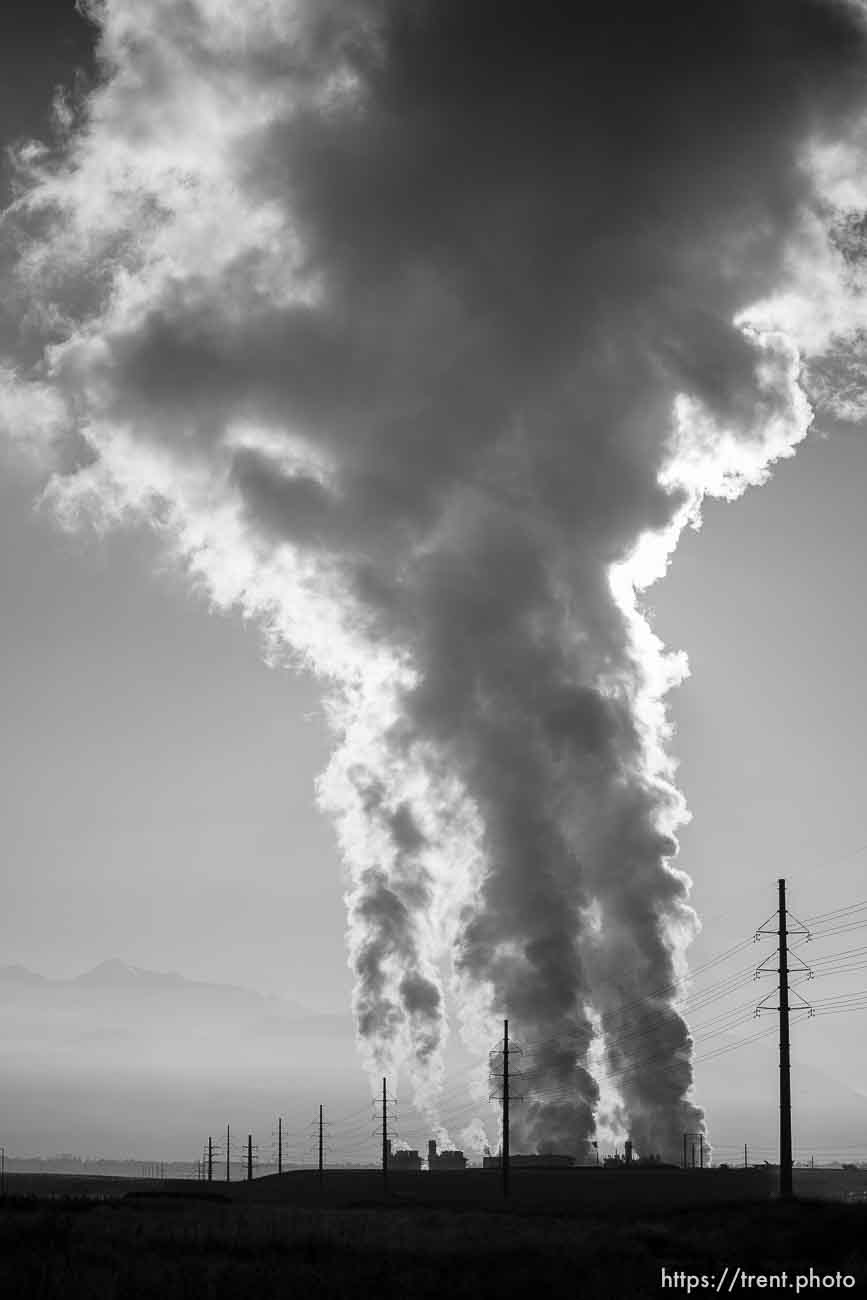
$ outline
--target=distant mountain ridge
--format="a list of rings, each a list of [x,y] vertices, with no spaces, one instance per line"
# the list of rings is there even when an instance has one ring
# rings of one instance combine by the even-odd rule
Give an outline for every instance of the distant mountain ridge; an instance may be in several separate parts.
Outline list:
[[[131,965],[118,958],[111,958],[100,963],[95,967],[72,978],[69,982],[81,985],[118,987],[141,986],[179,987],[185,984],[197,982],[187,980],[177,972],[157,972]]]
[[[282,1010],[296,1013],[301,1017],[313,1017],[318,1014],[307,1007],[291,999],[269,996],[241,986],[189,979],[176,971],[160,972],[132,965],[116,957],[99,962],[96,966],[73,977],[65,979],[52,979],[19,963],[0,965],[0,985],[18,985],[43,989],[46,993],[52,989],[73,989],[127,993],[159,992],[247,1001],[261,1005],[278,1004]]]
[[[16,982],[33,985],[40,984],[46,984],[50,982],[45,976],[39,974],[20,964],[15,964],[0,966],[0,981],[9,983]]]

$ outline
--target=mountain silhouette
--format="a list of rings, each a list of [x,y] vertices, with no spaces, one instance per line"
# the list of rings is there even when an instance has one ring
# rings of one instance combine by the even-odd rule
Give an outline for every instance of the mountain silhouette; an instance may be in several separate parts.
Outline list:
[[[116,988],[143,987],[163,988],[180,987],[192,983],[176,972],[158,972],[130,965],[118,958],[111,958],[100,963],[95,967],[76,976],[69,982],[79,985]]]
[[[23,995],[26,988],[47,998],[84,997],[130,999],[145,995],[149,1001],[160,994],[179,1005],[203,1004],[229,1009],[276,1014],[281,1020],[328,1021],[333,1013],[319,1013],[292,999],[267,995],[241,986],[190,979],[175,971],[161,972],[133,965],[113,956],[69,979],[52,979],[18,963],[0,966],[0,988]]]
[[[43,985],[49,982],[46,977],[20,964],[13,964],[0,967],[0,982],[7,983],[16,983],[32,985]]]

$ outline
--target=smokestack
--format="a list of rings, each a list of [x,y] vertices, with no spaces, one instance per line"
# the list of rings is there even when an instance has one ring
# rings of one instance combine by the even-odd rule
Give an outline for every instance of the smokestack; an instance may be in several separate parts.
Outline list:
[[[677,994],[697,920],[688,902],[690,879],[673,864],[687,807],[675,784],[664,698],[687,669],[652,633],[642,597],[709,496],[734,498],[795,449],[813,418],[806,389],[828,409],[859,367],[861,293],[852,209],[867,202],[858,132],[864,111],[864,25],[859,6],[811,0],[627,3],[587,16],[554,0],[380,0],[228,6],[220,0],[111,0],[94,8],[104,75],[53,148],[21,150],[8,234],[22,241],[16,280],[0,295],[11,339],[25,320],[27,336],[0,374],[0,424],[45,464],[45,499],[63,519],[148,522],[219,608],[239,608],[321,678],[337,748],[318,790],[335,821],[348,873],[349,948],[360,1049],[375,1078],[407,1065],[418,1102],[436,1123],[450,995],[468,1048],[483,1060],[497,1019],[535,1043],[514,1122],[516,1144],[588,1154],[600,1094],[589,1054],[594,1038],[637,1147],[671,1157],[704,1120],[692,1093],[692,1041]]]

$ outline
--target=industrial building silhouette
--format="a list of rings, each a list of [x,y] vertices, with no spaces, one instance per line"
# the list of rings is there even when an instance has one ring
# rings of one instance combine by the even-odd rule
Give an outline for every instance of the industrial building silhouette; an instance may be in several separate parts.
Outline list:
[[[467,1160],[462,1150],[445,1150],[438,1153],[436,1140],[432,1139],[428,1143],[428,1167],[430,1171],[437,1170],[464,1170],[467,1165]]]
[[[461,1150],[446,1150],[438,1152],[436,1139],[430,1139],[428,1143],[428,1171],[440,1170],[445,1171],[464,1170],[467,1166],[467,1159]],[[393,1149],[390,1138],[387,1143],[387,1166],[389,1170],[402,1171],[422,1171],[422,1157],[417,1149]]]

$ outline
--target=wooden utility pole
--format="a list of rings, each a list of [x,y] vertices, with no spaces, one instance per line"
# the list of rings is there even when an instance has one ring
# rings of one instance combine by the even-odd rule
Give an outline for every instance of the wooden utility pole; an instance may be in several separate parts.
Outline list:
[[[384,1192],[387,1196],[388,1190],[388,1160],[389,1148],[387,1128],[387,1082],[384,1076],[382,1082],[382,1160],[383,1186]]]
[[[510,1167],[510,1124],[509,1105],[510,1101],[509,1084],[509,1056],[508,1019],[504,1019],[503,1057],[502,1136],[502,1187],[504,1197],[508,1197],[510,1189],[509,1179]]]
[[[207,1181],[210,1182],[213,1180],[213,1141],[211,1136],[208,1137],[208,1153],[207,1176]]]
[[[774,934],[778,941],[778,1004],[776,1008],[766,1005],[767,999],[763,999],[756,1008],[756,1015],[763,1010],[777,1010],[779,1015],[779,1085],[780,1107],[780,1162],[779,1195],[781,1199],[790,1199],[793,1195],[791,1093],[789,958],[788,940],[791,933],[796,933],[809,939],[809,930],[794,917],[794,931],[790,925],[786,901],[786,882],[784,878],[778,878],[778,907],[776,917],[776,929],[770,928],[773,917],[756,932],[756,938],[765,934]],[[812,1016],[812,1008],[796,991],[797,1009],[805,1010]],[[794,954],[795,959],[799,964],[797,969],[811,976],[809,968]],[[773,969],[763,962],[757,969],[757,975]]]
[[[320,1103],[319,1110],[318,1149],[318,1165],[319,1185],[321,1190],[323,1184],[324,1168],[324,1143],[323,1120],[323,1107]]]
[[[793,1186],[792,1175],[791,1086],[789,1005],[786,891],[785,878],[778,880],[779,946],[780,1095],[780,1195],[782,1199],[791,1199]]]
[[[230,1126],[227,1125],[226,1159],[226,1182],[230,1183]]]
[[[253,1173],[252,1140],[252,1135],[248,1134],[247,1155],[247,1181],[252,1181]]]
[[[278,1115],[278,1175],[282,1173],[282,1117]]]
[[[521,1048],[509,1042],[509,1020],[504,1018],[502,1046],[491,1051],[490,1075],[492,1086],[491,1097],[501,1102],[502,1108],[501,1153],[500,1161],[503,1196],[508,1198],[510,1191],[510,1109],[512,1103],[524,1099],[514,1093],[513,1084],[516,1077],[512,1070],[512,1056],[521,1055]],[[498,1068],[501,1059],[503,1068]]]

